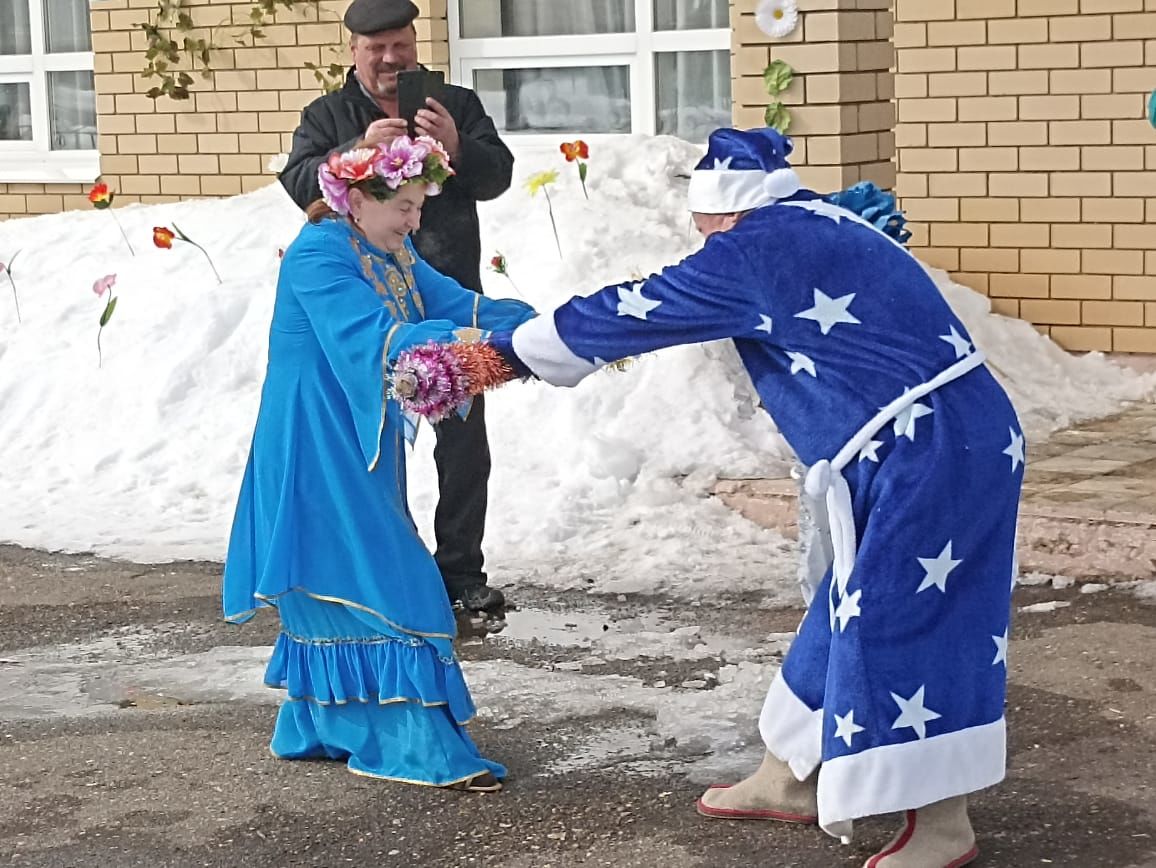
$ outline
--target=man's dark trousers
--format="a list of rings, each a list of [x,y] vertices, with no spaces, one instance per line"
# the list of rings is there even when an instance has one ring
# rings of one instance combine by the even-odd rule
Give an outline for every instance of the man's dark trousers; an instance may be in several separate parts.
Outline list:
[[[466,588],[484,585],[486,580],[483,568],[482,544],[488,496],[488,482],[491,466],[484,414],[484,399],[480,396],[475,399],[465,420],[456,415],[435,426],[436,442],[434,457],[438,472],[439,498],[435,513],[435,533],[437,540],[435,558],[451,596],[458,599]]]

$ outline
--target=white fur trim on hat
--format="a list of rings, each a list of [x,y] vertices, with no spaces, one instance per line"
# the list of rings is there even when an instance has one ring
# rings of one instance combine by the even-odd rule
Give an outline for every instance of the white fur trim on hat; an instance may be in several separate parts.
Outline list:
[[[725,169],[697,170],[692,173],[688,193],[688,207],[694,213],[711,214],[740,213],[758,208],[793,195],[802,188],[801,182],[794,169],[784,168],[768,173],[758,170],[733,170]]]

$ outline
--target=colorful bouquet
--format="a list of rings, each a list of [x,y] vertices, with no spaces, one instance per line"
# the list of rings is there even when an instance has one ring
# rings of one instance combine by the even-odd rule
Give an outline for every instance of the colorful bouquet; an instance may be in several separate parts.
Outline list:
[[[389,396],[399,402],[404,411],[418,414],[434,424],[451,416],[474,397],[490,389],[516,378],[513,371],[494,347],[484,342],[443,344],[432,342],[400,352],[389,377]]]

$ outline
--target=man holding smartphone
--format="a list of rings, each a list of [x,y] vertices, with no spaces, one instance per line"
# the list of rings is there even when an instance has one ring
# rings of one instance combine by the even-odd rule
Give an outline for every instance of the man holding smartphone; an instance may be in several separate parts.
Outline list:
[[[406,134],[410,120],[418,135],[427,135],[443,143],[457,172],[439,196],[426,200],[419,232],[414,237],[415,246],[431,265],[468,288],[481,293],[481,250],[476,203],[496,198],[510,187],[514,160],[474,90],[426,81],[439,92],[408,120],[399,107],[399,73],[420,70],[414,21],[420,10],[409,0],[353,0],[343,19],[349,31],[353,65],[342,88],[309,103],[294,134],[292,151],[279,179],[293,200],[303,209],[321,196],[316,172],[331,152],[348,150],[360,139],[377,145]],[[451,599],[473,612],[496,612],[506,604],[501,591],[487,586],[481,546],[484,530],[490,462],[484,419],[484,402],[479,396],[465,419],[454,417],[436,426],[435,460],[439,478],[439,501],[435,513],[436,559]]]

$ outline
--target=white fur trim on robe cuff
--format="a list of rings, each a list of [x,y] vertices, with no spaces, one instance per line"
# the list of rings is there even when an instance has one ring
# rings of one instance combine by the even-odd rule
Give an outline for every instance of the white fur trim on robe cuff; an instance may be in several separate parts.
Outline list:
[[[738,213],[762,207],[791,196],[798,192],[802,186],[800,179],[793,169],[785,168],[768,173],[758,170],[730,170],[726,169],[696,170],[692,174],[688,190],[688,207],[691,212],[705,214],[717,214]]]
[[[598,370],[598,366],[575,355],[560,338],[556,326],[553,312],[536,317],[518,326],[512,334],[512,346],[517,356],[536,376],[553,385],[560,386],[575,386],[588,375]]]
[[[838,837],[850,820],[920,808],[946,799],[979,791],[999,783],[1006,774],[1006,723],[1002,718],[992,723],[911,742],[883,746],[828,760],[822,764],[818,784],[819,822],[825,831]]]
[[[812,710],[788,687],[780,669],[768,691],[760,717],[759,728],[767,750],[788,764],[796,778],[801,781],[806,779],[822,761],[822,736],[823,710]]]

